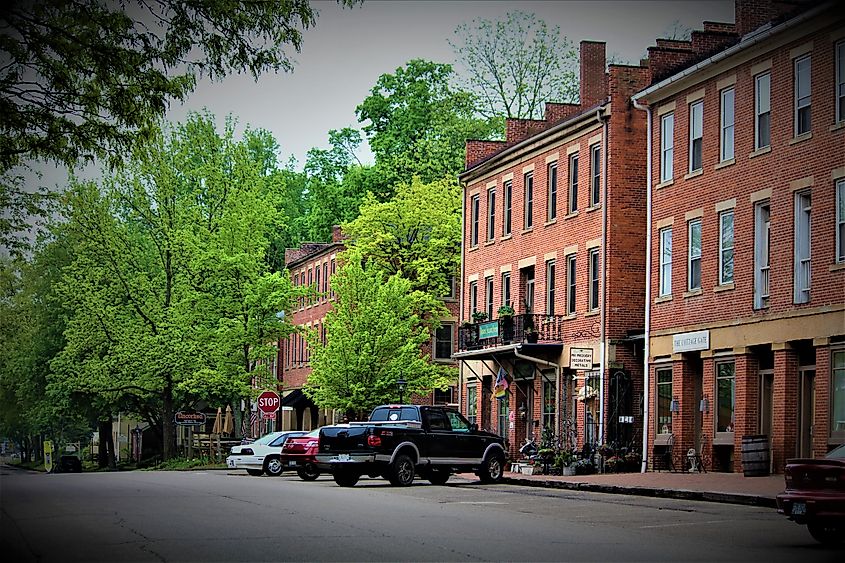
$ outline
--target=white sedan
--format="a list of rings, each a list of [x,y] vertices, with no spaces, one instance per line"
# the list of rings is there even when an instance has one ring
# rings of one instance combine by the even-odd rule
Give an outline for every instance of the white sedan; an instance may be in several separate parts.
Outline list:
[[[249,475],[259,476],[266,472],[269,476],[278,476],[282,474],[283,468],[280,458],[281,449],[284,443],[288,438],[305,435],[306,431],[285,431],[270,433],[248,444],[233,446],[227,460],[227,466],[231,469],[245,469]]]

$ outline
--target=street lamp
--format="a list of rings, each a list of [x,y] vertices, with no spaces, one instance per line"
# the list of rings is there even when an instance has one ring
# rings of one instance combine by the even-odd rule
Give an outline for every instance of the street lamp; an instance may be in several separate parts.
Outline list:
[[[400,404],[404,403],[403,398],[404,390],[405,390],[407,383],[404,379],[400,377],[396,382],[399,394],[400,400]]]

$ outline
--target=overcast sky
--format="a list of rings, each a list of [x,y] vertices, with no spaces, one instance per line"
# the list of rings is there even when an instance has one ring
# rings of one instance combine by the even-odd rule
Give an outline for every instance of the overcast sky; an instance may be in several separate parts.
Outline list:
[[[660,1],[645,2],[623,1],[418,1],[365,0],[362,6],[343,10],[332,0],[313,3],[320,12],[315,27],[306,32],[301,53],[293,55],[297,62],[294,72],[262,76],[257,83],[248,76],[231,76],[221,83],[201,82],[185,104],[174,104],[167,117],[172,120],[182,120],[188,111],[206,107],[216,115],[220,124],[227,113],[238,117],[240,124],[266,128],[272,132],[279,143],[283,162],[292,154],[303,167],[307,151],[313,147],[327,147],[328,131],[349,126],[360,128],[355,115],[355,107],[364,100],[380,75],[392,72],[414,58],[454,63],[454,53],[446,40],[454,38],[454,30],[460,23],[479,18],[492,20],[503,19],[506,13],[517,9],[535,13],[551,27],[559,26],[561,34],[575,44],[584,39],[606,41],[608,54],[617,53],[625,60],[637,63],[654,40],[677,20],[687,28],[701,29],[703,20],[734,22],[734,0]],[[360,156],[364,162],[372,161],[371,153],[365,149]]]

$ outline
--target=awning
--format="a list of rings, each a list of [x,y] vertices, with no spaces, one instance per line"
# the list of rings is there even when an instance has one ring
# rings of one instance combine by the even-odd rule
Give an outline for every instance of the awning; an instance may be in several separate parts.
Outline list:
[[[547,343],[517,343],[494,347],[473,349],[459,352],[453,354],[452,358],[456,360],[491,360],[495,358],[515,358],[514,351],[518,351],[522,354],[554,358],[559,357],[563,350],[563,343]]]
[[[301,389],[294,389],[289,393],[281,398],[281,406],[295,407],[306,403],[310,404],[311,402]]]

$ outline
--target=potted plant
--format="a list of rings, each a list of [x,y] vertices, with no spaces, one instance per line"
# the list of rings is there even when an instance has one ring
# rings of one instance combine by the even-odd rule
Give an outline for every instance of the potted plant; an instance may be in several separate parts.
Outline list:
[[[478,329],[477,325],[468,321],[464,321],[461,325],[461,332],[463,336],[464,342],[467,349],[479,348],[478,337]]]
[[[514,317],[515,313],[514,308],[508,305],[503,305],[497,311],[502,327],[502,340],[505,342],[510,342],[513,338]]]
[[[525,339],[528,343],[538,343],[539,335],[533,325],[525,327],[524,331],[524,335]]]
[[[475,323],[479,323],[483,322],[487,320],[487,316],[486,312],[480,311],[474,311],[471,316],[473,320]]]
[[[577,459],[575,453],[567,450],[562,450],[555,458],[555,466],[560,468],[562,476],[574,476],[576,473],[576,469],[574,465]]]

